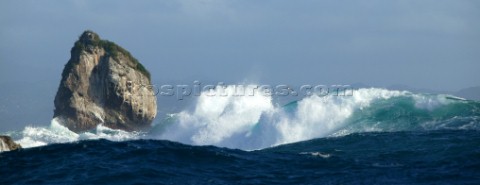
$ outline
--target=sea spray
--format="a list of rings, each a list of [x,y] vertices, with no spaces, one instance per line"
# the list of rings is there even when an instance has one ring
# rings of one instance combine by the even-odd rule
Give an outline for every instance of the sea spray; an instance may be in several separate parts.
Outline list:
[[[234,89],[231,85],[224,89],[215,89],[217,96],[210,96],[207,92],[201,94],[194,109],[190,111],[186,110],[174,115],[175,121],[163,130],[158,136],[159,139],[164,139],[199,145],[204,145],[209,144],[223,146],[234,146],[239,140],[231,139],[237,137],[240,139],[246,134],[248,130],[255,126],[260,117],[263,113],[276,110],[271,102],[271,97],[258,94],[239,96],[234,95]],[[221,91],[228,91],[225,96],[221,95]]]
[[[470,101],[448,95],[417,94],[404,91],[394,91],[371,88],[355,90],[351,96],[309,96],[282,106],[272,104],[272,97],[259,94],[240,96],[211,96],[207,93],[201,93],[193,108],[169,115],[164,120],[160,120],[147,132],[129,132],[108,128],[103,125],[99,125],[94,129],[78,134],[61,125],[57,120],[53,119],[49,127],[37,127],[27,126],[22,131],[5,133],[25,148],[42,146],[54,143],[68,143],[82,140],[103,139],[114,141],[120,141],[142,139],[155,139],[175,141],[193,145],[211,145],[248,150],[255,150],[295,142],[325,137],[342,136],[354,133],[371,132],[386,132],[457,129],[468,130],[480,130],[480,102]],[[224,90],[231,91],[231,86]]]
[[[405,91],[394,91],[383,89],[370,88],[355,90],[351,96],[325,96],[321,97],[313,95],[284,106],[274,106],[270,97],[263,94],[258,94],[251,96],[209,96],[202,94],[199,98],[193,110],[186,110],[171,116],[165,122],[161,122],[156,125],[159,129],[154,128],[148,137],[170,140],[195,145],[209,145],[250,150],[259,149],[289,143],[331,136],[341,136],[358,132],[387,131],[392,132],[410,130],[461,129],[479,129],[478,122],[480,115],[480,106],[479,102],[467,101],[447,95],[416,94]],[[226,90],[232,90],[230,86]]]
[[[52,119],[50,126],[46,127],[36,127],[28,126],[22,131],[18,134],[12,134],[19,139],[15,141],[25,148],[36,147],[54,143],[66,143],[73,142],[81,140],[100,139],[106,139],[114,141],[120,141],[136,139],[140,138],[142,132],[128,132],[121,130],[117,130],[108,128],[102,125],[98,125],[96,129],[78,134],[61,125],[57,119]]]
[[[23,146],[22,147],[26,148],[42,146],[52,143],[63,143],[76,141],[79,139],[79,135],[65,127],[60,124],[56,119],[52,119],[51,123],[49,127],[37,127],[27,126],[21,133],[21,139],[16,142]]]

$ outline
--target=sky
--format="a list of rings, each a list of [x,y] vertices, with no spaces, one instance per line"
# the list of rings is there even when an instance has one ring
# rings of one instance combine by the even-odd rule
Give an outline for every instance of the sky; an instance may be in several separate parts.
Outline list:
[[[106,0],[101,1],[15,0],[1,0],[0,8],[0,83],[3,87],[0,91],[3,99],[23,95],[35,99],[38,95],[42,102],[48,102],[48,111],[52,112],[54,96],[60,80],[61,71],[70,57],[70,50],[80,34],[87,29],[97,32],[101,38],[113,41],[130,51],[151,73],[154,84],[194,82],[194,80],[231,83],[252,82],[264,84],[325,85],[361,83],[381,87],[401,84],[417,88],[450,91],[455,91],[468,87],[480,85],[480,1],[470,0],[307,0],[176,0],[140,1]]]

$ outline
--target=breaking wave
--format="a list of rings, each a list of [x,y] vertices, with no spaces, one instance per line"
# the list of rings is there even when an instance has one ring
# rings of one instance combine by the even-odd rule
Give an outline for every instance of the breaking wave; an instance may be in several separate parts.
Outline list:
[[[157,139],[171,140],[194,145],[210,145],[251,150],[264,148],[289,143],[324,137],[339,136],[360,132],[388,132],[418,130],[461,129],[473,129],[478,130],[480,126],[480,103],[466,100],[448,95],[415,94],[405,91],[394,91],[382,89],[371,88],[355,90],[352,96],[310,96],[283,106],[273,106],[271,97],[262,95],[248,96],[228,96],[224,97],[201,95],[193,109],[174,114],[156,125],[149,135]],[[230,86],[227,90],[234,91]]]
[[[201,94],[193,108],[169,115],[166,119],[156,122],[151,130],[147,132],[129,132],[112,129],[100,125],[95,129],[84,133],[78,134],[69,130],[53,119],[49,127],[26,127],[23,131],[7,133],[25,148],[41,146],[53,143],[63,143],[94,139],[105,139],[116,141],[143,139],[158,139],[175,141],[192,145],[211,145],[248,150],[260,149],[278,145],[324,137],[344,136],[352,133],[367,132],[386,132],[452,129],[480,130],[480,103],[448,95],[416,94],[405,91],[394,91],[382,89],[371,88],[355,90],[351,96],[309,96],[282,106],[272,104],[272,97],[259,94],[252,96],[210,96],[205,93]],[[227,87],[226,91],[233,91],[233,87]]]
[[[114,141],[121,141],[125,140],[138,139],[141,137],[142,133],[138,132],[128,132],[120,130],[111,129],[102,125],[98,125],[95,129],[89,132],[85,132],[80,134],[75,133],[62,125],[56,119],[52,119],[51,123],[49,127],[37,127],[27,126],[23,131],[10,134],[22,147],[26,148],[42,146],[53,143],[64,143],[75,142],[80,140],[99,139],[106,139]]]

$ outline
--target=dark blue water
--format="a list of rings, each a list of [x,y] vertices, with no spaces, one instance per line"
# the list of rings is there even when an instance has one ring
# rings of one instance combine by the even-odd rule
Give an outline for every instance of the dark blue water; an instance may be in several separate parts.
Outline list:
[[[447,95],[431,95],[363,88],[350,97],[328,97],[324,98],[310,97],[279,107],[268,106],[266,110],[248,111],[263,103],[271,104],[270,99],[230,99],[228,104],[218,103],[216,99],[207,99],[198,103],[202,111],[183,112],[172,116],[164,122],[159,123],[146,133],[129,133],[104,127],[84,133],[73,133],[54,120],[48,128],[27,127],[22,131],[14,131],[5,133],[28,148],[22,150],[0,153],[0,184],[85,184],[480,184],[480,102],[461,99]],[[192,146],[170,141],[177,141],[199,145],[212,144],[216,146]],[[246,149],[240,150],[216,147],[224,146]],[[265,148],[260,150],[244,151],[253,148]],[[270,148],[280,143],[292,143]],[[105,138],[111,140],[94,140],[98,138]],[[211,111],[211,106],[220,112]],[[244,123],[237,120],[249,120]],[[201,104],[207,101],[208,106]]]
[[[0,153],[0,184],[480,184],[480,131],[470,130],[439,130],[433,131],[366,133],[358,133],[340,137],[325,138],[317,139],[254,151],[235,150],[210,146],[191,146],[168,141],[150,140],[137,140],[118,142],[103,140],[90,140],[64,144],[52,144],[47,146]]]

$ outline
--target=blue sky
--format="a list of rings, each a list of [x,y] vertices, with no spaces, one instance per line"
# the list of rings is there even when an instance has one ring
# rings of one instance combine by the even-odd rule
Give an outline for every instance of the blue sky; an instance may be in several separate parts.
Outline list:
[[[18,130],[27,125],[48,125],[53,115],[53,102],[63,68],[70,57],[70,50],[80,34],[87,28],[97,32],[101,37],[115,42],[127,49],[148,68],[156,85],[168,83],[192,84],[194,80],[214,83],[219,82],[234,83],[253,82],[258,84],[315,85],[326,85],[362,83],[380,87],[401,84],[417,88],[447,91],[456,91],[463,88],[480,85],[480,0],[357,0],[189,0],[128,1],[116,0],[89,1],[33,0],[1,0],[0,8],[0,131]],[[167,112],[187,103],[175,101],[159,102],[159,111]]]
[[[39,81],[58,84],[62,68],[69,58],[69,51],[77,37],[88,28],[100,34],[102,38],[114,41],[127,49],[150,70],[155,83],[174,81],[190,82],[196,80],[222,81],[232,83],[246,81],[254,81],[259,83],[308,84],[350,84],[360,82],[376,86],[387,86],[395,84],[403,84],[419,88],[454,91],[466,87],[479,85],[480,53],[480,2],[472,0],[403,0],[325,1],[301,0],[297,1],[271,0],[258,1],[246,0],[110,1],[19,1],[7,0],[0,3],[0,82],[25,81]]]

